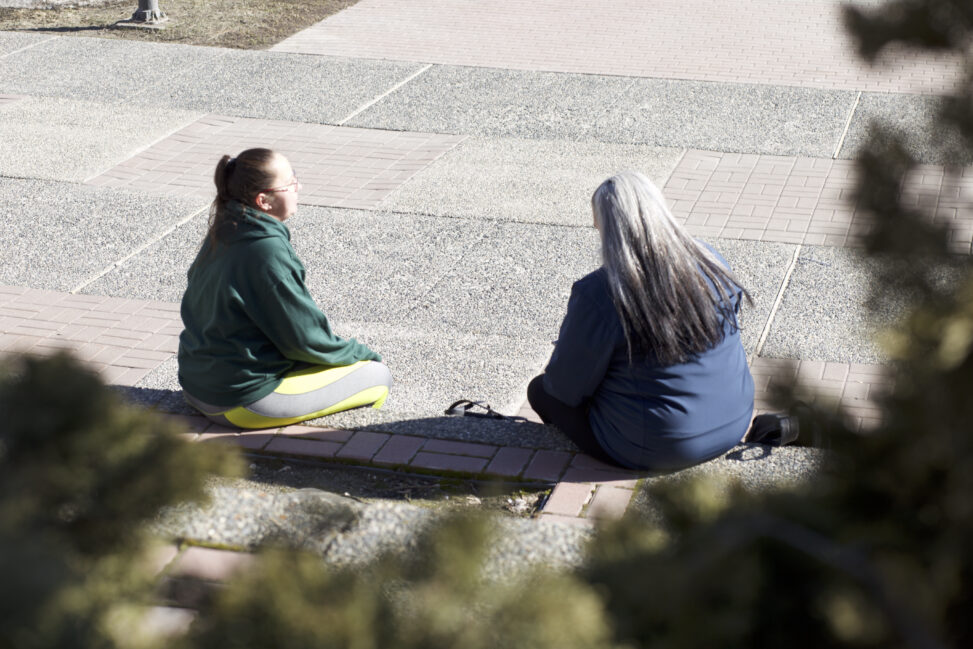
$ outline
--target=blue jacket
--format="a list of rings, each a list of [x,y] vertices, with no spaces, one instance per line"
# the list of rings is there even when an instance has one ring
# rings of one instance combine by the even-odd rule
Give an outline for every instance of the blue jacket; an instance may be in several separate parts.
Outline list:
[[[556,346],[544,376],[544,388],[553,396],[571,406],[589,405],[588,418],[597,441],[621,465],[636,469],[665,470],[681,468],[706,461],[732,448],[746,434],[753,408],[754,387],[736,321],[724,323],[724,337],[721,342],[686,363],[664,367],[649,357],[636,358],[630,363],[622,325],[611,298],[606,272],[602,268],[575,282]],[[733,312],[738,314],[742,292],[733,292]]]

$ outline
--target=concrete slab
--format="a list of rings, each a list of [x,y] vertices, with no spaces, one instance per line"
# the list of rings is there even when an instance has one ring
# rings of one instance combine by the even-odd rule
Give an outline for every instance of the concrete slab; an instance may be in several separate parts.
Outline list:
[[[78,38],[57,38],[5,57],[0,72],[0,91],[96,101],[109,103],[126,101],[185,69],[194,68],[211,71],[219,68],[219,63],[227,51],[213,48],[108,39]]]
[[[663,186],[682,155],[682,150],[641,146],[516,139],[471,138],[464,141],[438,161],[415,176],[379,206],[391,211],[566,225],[586,226],[591,224],[590,196],[599,184],[614,172],[624,169],[638,169]]]
[[[630,511],[654,520],[659,518],[659,512],[647,490],[656,484],[696,478],[710,480],[714,485],[726,488],[733,482],[739,483],[744,489],[753,493],[796,489],[809,485],[828,457],[825,450],[805,447],[772,447],[756,444],[741,444],[726,454],[709,462],[668,475],[647,478],[637,491],[630,505]]]
[[[24,33],[4,31],[0,31],[0,58],[27,47],[35,45],[47,40],[50,40],[57,37],[47,34],[29,33]]]
[[[737,152],[828,157],[833,154],[856,97],[855,92],[752,84],[637,79],[621,96],[615,98],[610,110],[597,113],[591,134],[594,139]]]
[[[348,125],[404,130],[537,139],[586,140],[598,117],[611,110],[611,105],[632,86],[633,80],[621,77],[516,71],[452,66],[435,66],[349,121]]]
[[[162,105],[205,111],[225,115],[335,124],[422,67],[418,64],[302,55],[260,51],[218,50],[222,54],[216,66],[191,66],[163,78],[133,99],[140,105]]]
[[[502,413],[514,415],[526,398],[526,385],[543,367],[550,352],[550,342],[525,337],[515,338],[495,335],[462,333],[445,328],[439,328],[351,322],[337,322],[334,329],[343,335],[353,336],[381,353],[396,382],[382,410],[363,409],[337,414],[317,420],[315,424],[349,428],[359,428],[466,441],[540,448],[574,449],[570,442],[554,429],[538,424],[443,416],[443,410],[454,401],[463,398],[486,401]]]
[[[572,283],[600,265],[600,246],[597,231],[590,227],[574,228],[504,222],[496,222],[484,235],[422,299],[419,308],[409,314],[408,321],[425,326],[444,327],[448,330],[477,334],[495,334],[519,339],[534,338],[549,343],[556,338],[567,305]]]
[[[474,242],[480,239],[485,226],[458,219],[385,214],[343,209],[301,206],[299,213],[287,222],[292,234],[292,245],[306,267],[309,290],[330,319],[387,322],[411,321],[407,315]],[[84,293],[179,303],[185,289],[187,272],[206,234],[208,215],[204,213],[194,218],[142,252],[84,288]]]
[[[751,307],[745,301],[741,309],[739,319],[741,330],[741,339],[748,354],[753,353],[769,317],[779,289],[787,269],[793,257],[796,246],[788,244],[724,239],[716,239],[707,241],[723,255],[741,283],[750,293],[754,303]]]
[[[292,230],[292,243],[308,270],[307,282],[310,291],[330,318],[376,322],[400,322],[413,324],[417,321],[410,313],[429,292],[481,238],[490,225],[466,220],[302,206],[298,215],[288,222]]]
[[[899,94],[863,93],[850,125],[839,156],[843,158],[854,158],[867,141],[870,121],[876,120],[899,131],[906,136],[907,148],[920,162],[931,164],[945,164],[949,161],[939,152],[939,142],[962,150],[962,137],[954,130],[946,130],[934,121],[941,102],[939,97]],[[963,164],[970,164],[973,159],[967,158]]]
[[[35,288],[68,291],[130,254],[153,237],[201,208],[200,201],[174,198],[155,198],[132,193],[101,189],[80,185],[47,181],[0,178],[0,195],[5,197],[0,206],[0,218],[4,223],[4,235],[0,240],[0,256],[6,261],[0,269],[0,283]]]
[[[874,264],[859,257],[859,251],[838,248],[810,246],[803,248],[761,354],[768,357],[841,362],[880,363],[886,359],[872,338],[880,326],[891,324],[906,306],[905,298],[882,313],[871,314],[866,306],[871,278],[869,270]]]
[[[536,139],[585,140],[762,153],[829,156],[833,153],[856,96],[853,92],[775,86],[659,80],[572,74],[532,73],[503,70],[442,66],[434,67],[350,121],[349,125]]]
[[[510,519],[497,517],[493,531],[494,537],[482,567],[482,576],[489,580],[515,580],[536,568],[570,569],[581,565],[584,559],[585,548],[592,536],[592,527],[565,524],[545,519]],[[435,512],[406,504],[382,502],[370,505],[362,511],[358,519],[326,549],[325,560],[332,564],[344,566],[362,566],[383,555],[394,554],[408,555],[415,553],[420,536],[438,517]]]
[[[5,152],[0,161],[0,175],[56,180],[82,181],[121,162],[158,139],[184,126],[199,117],[200,113],[155,108],[151,109],[58,98],[26,97],[18,101],[0,104],[0,141],[4,142]]]
[[[135,256],[119,264],[104,275],[86,285],[80,292],[84,294],[99,295],[132,299],[156,300],[173,303],[180,303],[186,287],[188,270],[198,251],[207,231],[208,217],[205,200],[196,200],[198,214]],[[152,197],[157,201],[165,201],[165,197]]]

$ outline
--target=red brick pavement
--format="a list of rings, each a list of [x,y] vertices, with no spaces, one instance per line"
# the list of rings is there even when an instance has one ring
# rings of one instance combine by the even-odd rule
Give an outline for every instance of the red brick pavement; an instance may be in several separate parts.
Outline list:
[[[19,352],[47,354],[63,349],[70,349],[90,366],[100,372],[105,381],[112,384],[132,386],[177,351],[179,333],[182,328],[176,304],[64,293],[0,285],[0,357]]]
[[[840,406],[845,414],[850,417],[850,424],[854,430],[865,431],[873,428],[881,421],[882,412],[875,404],[875,399],[889,390],[892,386],[885,366],[874,364],[842,363],[815,361],[796,361],[788,359],[755,358],[750,366],[755,384],[755,413],[773,411],[771,396],[774,388],[782,385],[798,386],[797,396],[807,401],[825,405]]]
[[[290,160],[303,186],[299,201],[304,204],[365,209],[373,208],[393,190],[463,140],[464,136],[376,130],[294,122],[208,115],[107,171],[88,180],[89,184],[157,193],[213,197],[212,176],[216,163],[223,154],[233,155],[249,147],[268,147],[284,153]]]
[[[697,236],[839,246],[857,246],[861,244],[861,236],[870,226],[870,218],[851,201],[856,182],[855,161],[689,150],[675,169],[663,189],[672,210]],[[949,176],[941,166],[922,165],[906,180],[905,191],[911,204],[923,207],[937,221],[951,226],[954,251],[969,253],[973,242],[973,213],[969,208],[973,194],[973,168],[964,168],[960,177]]]
[[[470,0],[363,0],[271,48],[278,51],[515,69],[764,84],[887,92],[940,93],[953,87],[961,67],[946,58],[921,58],[907,51],[885,54],[883,67],[873,69],[856,57],[841,22],[840,0],[785,2],[778,0],[654,0],[614,0],[605,3],[586,0],[495,0],[487,3]]]

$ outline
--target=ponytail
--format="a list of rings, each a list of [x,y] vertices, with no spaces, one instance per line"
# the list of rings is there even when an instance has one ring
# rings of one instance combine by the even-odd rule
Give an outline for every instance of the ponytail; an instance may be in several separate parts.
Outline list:
[[[224,154],[217,164],[214,174],[214,182],[216,189],[216,196],[210,208],[210,219],[207,237],[212,247],[219,244],[228,234],[238,226],[239,211],[228,209],[230,203],[236,201],[247,206],[253,206],[258,194],[275,180],[271,171],[271,165],[278,154],[269,149],[261,148],[244,150],[236,158]]]

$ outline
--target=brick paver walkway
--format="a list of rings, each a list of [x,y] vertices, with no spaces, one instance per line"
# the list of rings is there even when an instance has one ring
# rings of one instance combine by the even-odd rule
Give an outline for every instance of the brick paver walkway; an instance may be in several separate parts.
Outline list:
[[[688,151],[673,172],[663,190],[674,214],[682,219],[696,236],[839,246],[858,246],[870,223],[870,219],[856,208],[852,194],[856,181],[855,162],[847,160],[726,153],[707,151]],[[966,168],[959,177],[948,175],[942,166],[921,165],[906,182],[906,193],[915,204],[934,209],[936,220],[951,227],[955,251],[969,253],[973,242],[973,212],[970,208],[973,191],[973,169]]]
[[[453,441],[417,436],[300,425],[256,431],[223,428],[201,417],[181,417],[191,441],[231,443],[256,453],[399,468],[420,472],[451,473],[481,477],[555,483],[555,488],[544,509],[544,515],[575,519],[621,514],[631,497],[639,475],[608,466],[582,454],[550,450]],[[65,293],[0,285],[0,357],[22,352],[46,354],[63,349],[72,350],[112,384],[132,386],[176,353],[181,325],[178,304]],[[756,412],[769,411],[772,382],[799,383],[820,398],[831,398],[852,416],[857,427],[870,428],[881,415],[871,400],[887,386],[882,366],[756,358],[751,366],[756,386]],[[519,414],[538,420],[525,403]]]
[[[463,140],[464,136],[389,131],[294,122],[208,115],[101,174],[88,180],[88,184],[155,193],[189,194],[211,199],[213,195],[213,167],[222,154],[233,154],[250,147],[266,147],[282,152],[291,162],[303,186],[299,201],[305,204],[364,209],[373,208],[397,187]]]
[[[960,68],[948,59],[921,58],[907,51],[887,54],[882,68],[872,68],[858,59],[841,23],[840,0],[788,2],[777,0],[656,0],[647,12],[645,0],[615,0],[601,3],[584,0],[496,0],[490,3],[473,0],[362,0],[355,5],[273,46],[276,51],[517,69],[764,84],[886,92],[940,93],[954,86]]]
[[[178,336],[182,329],[178,304],[65,293],[0,285],[0,358],[16,353],[48,354],[63,349],[69,349],[100,373],[107,382],[118,385],[133,386],[177,351]]]

